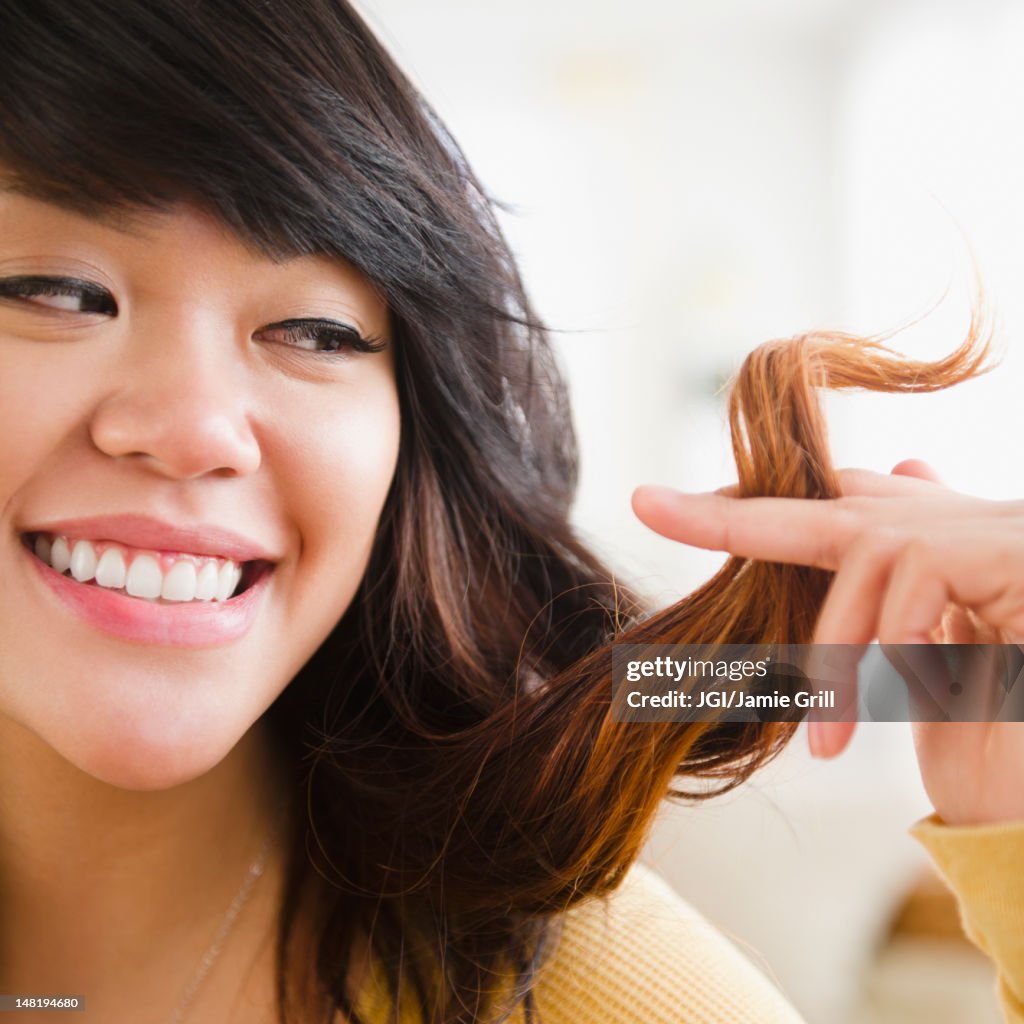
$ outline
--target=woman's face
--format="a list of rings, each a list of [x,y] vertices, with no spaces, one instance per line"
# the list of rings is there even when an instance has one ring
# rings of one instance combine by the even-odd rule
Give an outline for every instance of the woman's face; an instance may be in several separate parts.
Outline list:
[[[401,423],[386,306],[364,276],[337,261],[306,256],[277,264],[253,252],[202,208],[183,204],[162,215],[90,219],[0,187],[0,644],[0,732],[8,719],[28,728],[83,772],[127,788],[160,789],[193,778],[219,762],[285,687],[348,607],[365,568],[397,456]],[[356,351],[353,331],[386,343],[380,352]],[[240,570],[239,596],[228,598]]]

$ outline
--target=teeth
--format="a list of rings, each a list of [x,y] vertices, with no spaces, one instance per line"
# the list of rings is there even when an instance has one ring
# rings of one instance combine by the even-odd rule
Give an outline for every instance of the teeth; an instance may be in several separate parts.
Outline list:
[[[241,576],[241,568],[232,562],[224,562],[219,571],[218,586],[215,598],[221,602],[227,601],[237,586]]]
[[[163,580],[161,595],[165,600],[178,601],[190,601],[195,599],[196,594],[197,576],[193,563],[179,562],[172,567]]]
[[[142,554],[135,557],[127,573],[125,588],[129,595],[143,598],[154,599],[160,597],[163,581],[162,575],[158,562],[151,556]]]
[[[75,544],[71,553],[70,568],[72,576],[79,582],[86,582],[94,577],[97,565],[97,559],[94,547],[89,541],[79,540]]]
[[[69,571],[74,579],[83,584],[92,580],[101,587],[125,591],[134,597],[152,600],[159,598],[170,602],[211,601],[225,602],[234,594],[242,575],[242,567],[233,561],[208,558],[198,562],[196,556],[176,558],[139,552],[127,563],[125,550],[118,546],[100,542],[100,553],[94,543],[81,539],[70,543],[66,537],[58,536],[53,538],[40,534],[34,540],[33,548],[37,556],[61,574]]]
[[[44,535],[40,535],[35,538],[34,547],[35,554],[43,561],[50,563],[51,549],[51,543]]]
[[[62,573],[68,570],[70,566],[71,556],[67,540],[63,537],[57,537],[52,544],[50,556],[50,564],[57,572]]]
[[[121,551],[116,548],[108,548],[99,559],[95,574],[95,578],[98,585],[112,589],[121,589],[125,587],[126,577],[126,565]]]
[[[219,573],[216,563],[208,560],[199,571],[197,578],[195,592],[195,598],[199,600],[213,600],[217,593],[219,578]]]

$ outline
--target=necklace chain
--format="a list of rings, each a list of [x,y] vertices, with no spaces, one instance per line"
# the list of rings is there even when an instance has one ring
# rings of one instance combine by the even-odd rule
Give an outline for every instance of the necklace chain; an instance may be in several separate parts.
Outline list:
[[[279,818],[272,825],[256,858],[249,867],[241,886],[228,907],[217,933],[212,942],[201,958],[198,966],[171,1018],[171,1024],[182,1024],[191,1004],[199,989],[220,954],[237,919],[248,900],[256,883],[265,871],[279,823]]]

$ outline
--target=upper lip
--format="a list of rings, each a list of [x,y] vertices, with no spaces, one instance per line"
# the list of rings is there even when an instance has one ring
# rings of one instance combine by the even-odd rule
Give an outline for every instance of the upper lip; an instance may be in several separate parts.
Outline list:
[[[145,515],[124,514],[60,520],[37,524],[24,532],[31,533],[49,533],[91,540],[107,540],[138,548],[228,558],[236,562],[257,560],[276,561],[275,557],[265,546],[232,530],[211,524],[172,525]]]

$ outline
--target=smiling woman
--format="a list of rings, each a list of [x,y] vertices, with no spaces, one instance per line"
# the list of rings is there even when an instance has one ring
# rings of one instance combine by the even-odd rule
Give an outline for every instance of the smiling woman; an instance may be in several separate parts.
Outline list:
[[[565,389],[486,197],[452,139],[351,9],[337,0],[156,0],[142,4],[13,0],[0,6],[0,623],[0,995],[84,996],[87,1019],[109,1022],[428,1022],[797,1021],[774,986],[654,877],[632,865],[675,775],[735,786],[781,749],[796,726],[649,729],[612,722],[607,644],[625,629],[745,630],[761,639],[807,639],[828,579],[784,565],[716,579],[675,614],[652,620],[568,526],[577,463]],[[798,498],[829,497],[835,489],[821,431],[780,439],[766,427],[744,479],[781,466]],[[797,422],[816,428],[799,359],[783,375],[751,371],[763,402],[784,394]],[[976,371],[975,335],[946,367],[906,369],[944,386]],[[646,508],[660,529],[686,517]]]
[[[5,501],[23,545],[7,579],[19,579],[1,620],[8,636],[53,634],[55,611],[68,633],[46,664],[18,660],[19,645],[5,644],[4,666],[10,679],[32,679],[31,691],[9,694],[18,719],[91,775],[119,785],[169,785],[215,765],[292,678],[350,601],[363,573],[397,458],[400,419],[393,358],[384,341],[367,339],[388,333],[387,308],[363,276],[341,262],[307,256],[278,263],[252,253],[203,210],[177,206],[132,232],[96,224],[79,214],[8,191],[0,201],[0,331],[5,339],[2,407],[9,434],[17,432],[22,442],[3,456]],[[138,643],[168,643],[178,650],[161,668],[163,686],[138,685]],[[186,708],[190,758],[182,758],[181,742]],[[45,399],[22,383],[46,379]],[[82,666],[104,665],[102,674],[82,676]]]
[[[582,893],[579,866],[556,866],[545,835],[519,837],[515,813],[493,815],[499,785],[471,801],[489,747],[512,742],[506,711],[530,680],[565,667],[608,635],[619,595],[566,525],[576,466],[564,390],[485,198],[452,141],[350,9],[332,2],[166,2],[142,5],[12,3],[0,13],[0,385],[2,549],[0,553],[0,992],[79,992],[100,1021],[327,1019],[354,1011],[371,950],[394,990],[406,986],[429,1019],[477,1019],[501,967],[528,989],[547,929],[544,916]]]

